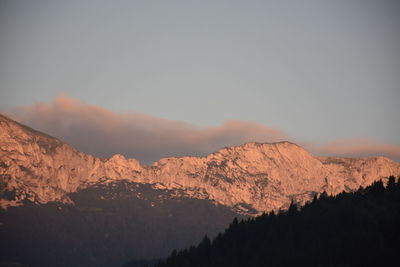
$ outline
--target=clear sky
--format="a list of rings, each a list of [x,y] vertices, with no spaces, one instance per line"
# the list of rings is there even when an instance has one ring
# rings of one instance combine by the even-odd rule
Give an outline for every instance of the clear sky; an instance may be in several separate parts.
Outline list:
[[[317,142],[327,142],[349,138],[364,138],[387,144],[400,145],[400,2],[382,0],[280,1],[42,1],[0,0],[0,107],[3,111],[22,105],[27,106],[42,102],[50,103],[62,93],[71,98],[116,112],[138,112],[160,118],[182,121],[198,127],[218,126],[228,119],[253,122],[278,129],[297,140]]]

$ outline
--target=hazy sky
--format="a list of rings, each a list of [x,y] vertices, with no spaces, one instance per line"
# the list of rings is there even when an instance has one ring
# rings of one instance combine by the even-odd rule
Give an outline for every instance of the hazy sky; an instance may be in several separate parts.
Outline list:
[[[250,121],[278,129],[297,140],[325,142],[346,138],[365,138],[388,144],[400,145],[400,15],[400,1],[333,0],[329,1],[78,1],[0,1],[0,109],[5,110],[22,105],[28,106],[40,102],[50,102],[62,93],[72,98],[117,112],[138,112],[165,119],[183,121],[199,127],[218,126],[228,119]]]

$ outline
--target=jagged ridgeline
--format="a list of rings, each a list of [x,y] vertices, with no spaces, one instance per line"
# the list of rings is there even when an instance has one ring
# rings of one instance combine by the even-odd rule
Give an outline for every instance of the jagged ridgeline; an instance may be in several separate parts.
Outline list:
[[[358,158],[345,158],[315,157],[298,145],[288,142],[284,142],[268,144],[250,143],[239,146],[224,148],[205,157],[164,158],[150,166],[143,165],[135,159],[126,159],[121,155],[116,155],[108,159],[98,158],[80,152],[57,139],[29,128],[0,115],[0,141],[1,145],[0,156],[0,206],[5,207],[20,205],[26,200],[43,204],[53,201],[71,203],[68,194],[104,180],[125,180],[146,184],[157,184],[168,189],[182,189],[188,197],[200,199],[208,199],[231,208],[237,212],[249,215],[256,215],[266,211],[285,209],[294,201],[301,204],[311,199],[314,195],[323,191],[333,194],[356,189],[360,186],[367,186],[377,179],[383,179],[393,175],[400,175],[400,164],[384,157]]]
[[[395,182],[395,177],[390,177],[386,189],[381,181],[376,182],[365,189],[360,189],[354,193],[342,193],[336,196],[322,195],[300,209],[294,204],[290,206],[288,210],[277,215],[273,213],[240,221],[235,219],[224,233],[220,234],[212,241],[206,236],[200,244],[180,251],[175,251],[165,260],[155,265],[159,267],[216,267],[227,266],[231,267],[287,266],[400,266],[400,181]]]

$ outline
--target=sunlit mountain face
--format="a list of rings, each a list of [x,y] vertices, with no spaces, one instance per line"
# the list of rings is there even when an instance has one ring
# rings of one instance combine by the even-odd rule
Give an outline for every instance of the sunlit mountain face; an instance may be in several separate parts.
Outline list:
[[[161,189],[182,190],[189,198],[208,199],[222,205],[228,206],[240,213],[252,215],[288,207],[292,201],[300,204],[312,199],[314,195],[325,191],[330,194],[336,194],[346,190],[354,190],[367,185],[376,180],[400,173],[400,164],[383,157],[357,158],[315,157],[298,145],[289,142],[269,143],[249,143],[239,146],[223,148],[205,157],[164,158],[151,165],[142,165],[137,159],[128,159],[118,154],[107,159],[94,157],[79,151],[57,139],[43,133],[34,130],[2,116],[0,120],[1,126],[2,158],[0,168],[2,176],[2,191],[5,196],[1,201],[2,207],[21,205],[24,200],[45,204],[51,201],[66,203],[73,203],[67,194],[100,182],[107,182],[123,180],[145,184],[154,184]]]

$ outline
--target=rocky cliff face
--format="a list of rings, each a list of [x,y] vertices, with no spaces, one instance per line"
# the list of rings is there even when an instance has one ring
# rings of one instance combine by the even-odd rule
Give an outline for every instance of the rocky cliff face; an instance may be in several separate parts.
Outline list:
[[[6,117],[0,115],[0,203],[2,207],[21,205],[25,199],[39,203],[46,203],[50,201],[70,202],[67,193],[82,189],[100,181],[106,183],[113,180],[126,180],[139,183],[151,184],[156,188],[177,189],[190,197],[203,199],[207,198],[246,214],[257,214],[264,211],[277,210],[288,206],[292,200],[301,204],[309,200],[316,194],[325,191],[331,194],[358,189],[359,186],[366,186],[378,179],[384,179],[391,175],[400,176],[400,164],[383,157],[351,159],[347,158],[314,157],[305,150],[293,143],[285,142],[270,144],[249,143],[241,146],[224,148],[206,157],[163,158],[151,166],[141,165],[136,159],[126,159],[121,155],[116,155],[108,159],[97,158],[80,152],[59,140],[20,124]]]

